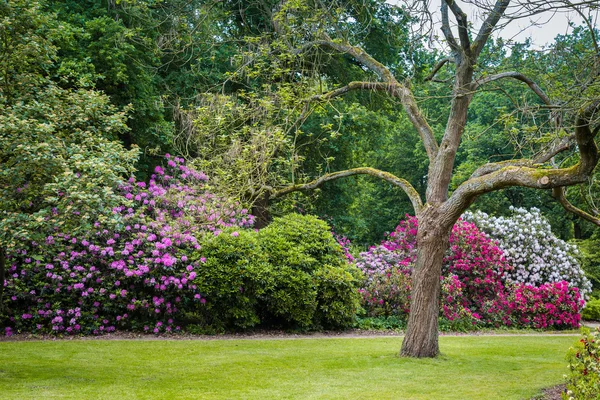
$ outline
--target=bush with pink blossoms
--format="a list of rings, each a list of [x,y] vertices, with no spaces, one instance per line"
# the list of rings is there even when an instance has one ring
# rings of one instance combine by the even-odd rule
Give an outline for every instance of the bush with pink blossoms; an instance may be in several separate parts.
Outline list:
[[[72,236],[56,228],[47,234],[43,243],[23,241],[21,247],[7,256],[8,270],[5,285],[4,316],[0,322],[12,332],[67,333],[97,334],[118,329],[134,329],[158,333],[179,330],[184,312],[196,312],[207,301],[194,282],[203,259],[189,260],[187,256],[200,249],[199,240],[206,234],[218,234],[221,229],[233,226],[250,227],[254,219],[238,206],[226,202],[203,189],[206,175],[187,167],[182,159],[168,157],[167,168],[157,167],[148,185],[131,179],[120,188],[125,205],[114,208],[112,216],[94,224],[94,228],[86,233]]]
[[[445,324],[458,329],[479,325],[498,326],[503,325],[519,327],[546,328],[565,328],[576,327],[579,322],[579,311],[584,303],[577,288],[570,287],[565,281],[543,285],[537,288],[526,285],[505,283],[507,275],[512,269],[505,259],[501,249],[472,223],[459,220],[453,228],[450,238],[450,245],[443,260],[440,308],[440,315]],[[361,290],[364,308],[369,316],[387,316],[392,315],[407,318],[411,284],[410,277],[417,253],[417,218],[408,216],[382,243],[361,254],[357,262],[365,277]],[[398,282],[403,282],[401,291]]]
[[[522,284],[507,284],[506,290],[498,295],[496,299],[487,305],[486,314],[488,323],[493,326],[509,326],[539,329],[551,329],[578,328],[581,319],[580,311],[585,303],[578,288],[571,287],[567,281],[542,284],[538,287]]]
[[[443,262],[443,277],[455,276],[461,283],[460,295],[446,296],[442,300],[448,310],[465,309],[467,313],[480,313],[483,304],[494,299],[497,292],[502,291],[504,287],[502,280],[503,276],[510,268],[497,245],[479,231],[474,224],[460,220],[453,228],[450,238],[450,245]],[[378,287],[396,287],[395,279],[398,271],[407,276],[411,273],[417,254],[417,243],[416,238],[418,225],[416,217],[407,216],[380,246],[373,247],[367,252],[362,253],[357,263],[365,275],[366,282],[362,290],[365,307],[370,314],[378,314],[373,305],[386,304],[386,309],[400,311],[406,308],[404,304],[410,299],[400,299],[394,291],[384,292]],[[376,281],[378,289],[372,286]]]
[[[374,246],[367,252],[361,253],[356,264],[364,274],[364,282],[359,291],[361,295],[363,307],[371,317],[388,316],[399,316],[405,318],[408,314],[410,306],[410,296],[412,264],[399,254],[382,246]]]
[[[93,228],[85,234],[69,235],[55,227],[40,243],[22,240],[20,248],[7,256],[9,265],[3,311],[0,315],[0,326],[8,336],[18,332],[66,334],[98,334],[120,330],[132,330],[158,333],[178,331],[190,326],[197,332],[209,332],[248,329],[256,326],[301,329],[342,328],[352,324],[358,305],[358,273],[353,265],[346,262],[343,251],[324,222],[310,216],[290,215],[276,220],[260,232],[250,229],[253,219],[246,210],[204,190],[205,175],[186,166],[182,159],[168,157],[167,167],[157,167],[148,184],[131,179],[119,188],[124,204],[113,208],[110,217],[92,224]]]

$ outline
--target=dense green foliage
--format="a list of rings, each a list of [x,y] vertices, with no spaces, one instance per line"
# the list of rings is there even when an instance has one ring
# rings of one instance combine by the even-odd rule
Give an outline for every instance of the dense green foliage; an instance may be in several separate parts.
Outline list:
[[[305,99],[334,87],[340,82],[372,78],[350,58],[315,49],[302,57],[290,52],[289,44],[299,45],[316,32],[332,28],[337,35],[360,45],[399,77],[408,77],[439,135],[448,114],[449,85],[424,81],[438,56],[410,38],[408,27],[415,19],[381,0],[336,0],[327,11],[310,2],[289,1],[281,11],[277,2],[178,0],[161,3],[153,0],[121,1],[6,0],[0,3],[5,41],[0,47],[3,60],[0,78],[0,101],[12,106],[25,97],[43,98],[48,84],[67,93],[93,90],[107,95],[114,113],[125,113],[124,125],[109,131],[97,126],[110,140],[117,139],[127,148],[137,144],[143,151],[137,166],[139,176],[148,176],[159,155],[175,147],[187,157],[196,158],[195,165],[215,178],[210,184],[222,191],[252,203],[261,198],[264,185],[282,185],[350,167],[373,166],[404,177],[423,195],[428,163],[418,137],[399,105],[384,94],[359,92],[306,108]],[[475,96],[456,166],[455,186],[485,160],[496,161],[529,154],[537,133],[550,128],[525,114],[517,119],[517,110],[523,105],[539,104],[539,100],[516,82],[505,81]],[[360,177],[330,183],[309,196],[296,195],[270,207],[274,214],[285,213],[297,206],[331,220],[337,231],[362,246],[376,242],[410,209],[410,203],[388,184],[370,178]],[[487,46],[481,67],[493,70],[516,68],[531,75],[553,96],[559,96],[594,71],[577,71],[569,67],[592,51],[590,34],[579,26],[571,34],[559,36],[546,53],[534,51],[527,43],[514,45],[509,55],[501,38]],[[508,189],[479,199],[475,206],[493,214],[504,214],[508,206],[541,207],[561,238],[587,238],[592,232],[591,226],[567,215],[546,193],[522,189]],[[591,190],[569,190],[569,196],[580,206],[594,205],[597,178],[591,182]],[[273,19],[273,10],[298,16],[294,19]],[[451,65],[439,71],[440,80],[447,78]]]
[[[596,321],[600,321],[600,299],[595,298],[591,298],[590,300],[586,302],[585,306],[582,311],[581,316],[582,314],[582,319],[587,320]]]
[[[116,140],[118,135],[128,131],[125,112],[119,111],[103,93],[83,87],[63,88],[52,80],[52,69],[57,66],[58,51],[55,44],[63,33],[53,14],[43,14],[39,2],[23,1],[0,3],[0,12],[5,23],[1,29],[4,39],[0,52],[4,61],[0,66],[0,127],[0,158],[2,165],[0,176],[0,240],[4,247],[13,247],[16,240],[31,239],[42,231],[47,232],[49,227],[58,225],[77,231],[87,229],[96,218],[107,218],[112,207],[119,201],[113,190],[124,177],[133,172],[138,153],[137,148],[127,150]]]
[[[361,250],[381,239],[412,207],[393,185],[364,176],[330,182],[313,192],[293,194],[277,200],[268,197],[272,189],[309,181],[327,173],[367,165],[405,178],[423,197],[427,182],[428,158],[400,102],[381,91],[356,91],[329,100],[318,96],[352,81],[374,82],[378,77],[350,56],[307,43],[323,35],[358,44],[401,80],[406,78],[439,139],[449,115],[452,63],[442,67],[435,82],[426,78],[440,55],[410,35],[413,26],[426,22],[383,0],[334,0],[329,2],[294,0],[283,2],[275,0],[134,0],[0,0],[0,306],[3,302],[5,252],[35,248],[56,232],[79,239],[96,231],[94,223],[120,235],[125,228],[116,207],[130,208],[133,200],[118,193],[131,175],[147,183],[161,156],[170,150],[212,177],[204,186],[217,196],[258,213],[260,232],[232,228],[214,236],[202,236],[202,248],[188,255],[198,267],[198,289],[207,300],[200,312],[194,308],[185,317],[200,330],[245,329],[264,326],[291,329],[343,328],[352,324],[358,304],[355,288],[361,276],[346,261],[325,220]],[[453,191],[484,162],[532,156],[538,147],[568,132],[554,129],[554,116],[542,109],[540,99],[516,81],[501,80],[475,94],[454,168]],[[488,43],[476,74],[514,69],[526,73],[564,107],[562,119],[590,98],[572,98],[573,88],[587,87],[586,93],[598,94],[597,63],[580,64],[594,56],[593,38],[585,27],[574,27],[571,33],[558,36],[542,53],[526,43],[512,44],[510,53],[503,38]],[[600,289],[600,235],[591,225],[565,213],[546,191],[511,188],[481,197],[472,206],[496,216],[506,215],[510,207],[539,207],[561,239],[576,239],[581,249],[580,261],[597,294]],[[571,202],[597,215],[599,172],[582,186],[567,190]],[[375,286],[382,292],[399,289],[405,295],[401,307],[408,308],[409,296],[405,278],[398,275]],[[155,218],[161,221],[190,215],[184,186],[169,189],[180,192],[182,204]],[[552,160],[557,165],[569,166],[578,161],[575,148]],[[138,215],[142,220],[156,210],[153,204]],[[62,257],[48,250],[44,255],[52,261]],[[583,315],[594,315],[593,301]],[[322,218],[303,216],[289,212],[310,213]]]
[[[207,297],[206,307],[201,310],[199,325],[219,330],[243,329],[257,326],[297,329],[344,328],[352,325],[358,305],[358,271],[346,261],[339,245],[335,240],[324,222],[314,217],[292,214],[276,220],[261,232],[227,229],[217,236],[205,238],[195,259],[199,259],[201,255],[207,255],[198,272],[199,291]]]

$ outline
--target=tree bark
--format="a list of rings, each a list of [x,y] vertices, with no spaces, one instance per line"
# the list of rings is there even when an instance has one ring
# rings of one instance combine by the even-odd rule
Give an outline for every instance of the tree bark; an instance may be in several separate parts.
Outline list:
[[[261,229],[265,227],[270,223],[271,219],[271,215],[269,211],[269,194],[264,194],[254,202],[251,212],[251,214],[255,216],[254,228]]]
[[[431,207],[424,210],[418,217],[417,246],[418,250],[416,264],[412,276],[411,304],[406,334],[402,344],[400,355],[410,357],[434,357],[439,354],[438,335],[438,328],[441,270],[444,254],[449,244],[450,228],[444,228],[440,221],[439,214]]]

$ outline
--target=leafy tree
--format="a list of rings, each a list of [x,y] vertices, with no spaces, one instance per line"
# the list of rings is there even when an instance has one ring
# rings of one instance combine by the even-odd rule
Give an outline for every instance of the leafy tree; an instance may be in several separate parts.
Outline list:
[[[271,52],[281,65],[305,65],[321,54],[333,54],[350,59],[360,68],[361,78],[336,85],[332,82],[322,86],[314,85],[314,76],[301,70],[288,73],[295,84],[305,84],[304,89],[297,92],[311,94],[302,101],[317,104],[330,103],[339,96],[362,91],[385,93],[402,105],[404,112],[420,139],[428,165],[425,200],[408,180],[372,167],[359,167],[323,174],[315,179],[272,190],[269,196],[276,198],[298,191],[314,190],[327,182],[350,176],[368,175],[385,180],[404,191],[414,207],[419,222],[418,249],[411,296],[411,312],[401,354],[408,356],[430,357],[438,354],[437,319],[441,266],[452,226],[463,212],[481,195],[509,187],[525,187],[535,189],[553,189],[556,197],[561,199],[562,188],[583,183],[591,176],[598,161],[598,151],[594,141],[600,106],[597,90],[597,52],[584,51],[578,56],[589,64],[570,65],[571,70],[584,71],[585,81],[568,81],[560,90],[547,92],[527,74],[528,68],[507,71],[506,66],[489,60],[490,51],[486,46],[495,28],[515,15],[506,12],[510,0],[498,0],[492,8],[480,3],[485,18],[479,29],[474,29],[457,3],[447,0],[441,2],[442,32],[450,55],[441,59],[426,78],[431,82],[432,92],[446,93],[447,106],[436,115],[448,118],[445,124],[436,121],[417,97],[424,91],[412,85],[410,79],[391,63],[381,62],[362,47],[362,42],[350,33],[346,22],[352,19],[346,10],[351,9],[346,2],[333,2],[323,9],[320,3],[289,0],[280,3],[273,13],[279,51]],[[482,89],[508,80],[526,84],[537,101],[519,119],[500,110],[505,119],[504,134],[517,140],[528,148],[513,158],[496,160],[489,159],[451,186],[457,156],[474,98]],[[398,10],[411,17],[419,17],[421,25],[427,26],[428,10],[422,8],[422,2],[406,2]],[[547,8],[565,7],[563,2],[538,2],[534,11],[530,3],[518,3],[523,7],[521,15]],[[591,220],[597,220],[564,200],[560,200],[564,206]],[[450,80],[437,79],[438,73],[445,74]],[[568,157],[561,155],[569,149],[576,150]],[[436,90],[439,83],[451,85]],[[541,82],[545,83],[544,74],[540,74]],[[453,30],[450,14],[456,24]],[[378,7],[390,7],[379,2]],[[534,121],[548,121],[540,125]]]

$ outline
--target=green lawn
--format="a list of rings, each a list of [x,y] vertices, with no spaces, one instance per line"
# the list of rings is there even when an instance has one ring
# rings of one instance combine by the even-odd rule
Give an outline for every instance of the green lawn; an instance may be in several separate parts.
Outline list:
[[[577,337],[554,336],[472,337],[440,337],[443,356],[437,359],[403,359],[396,356],[401,342],[399,338],[260,340],[165,341],[161,340],[136,341],[96,340],[22,342],[0,342],[0,399],[11,399],[291,399],[527,399],[538,393],[541,388],[560,383],[566,370],[565,352]]]

